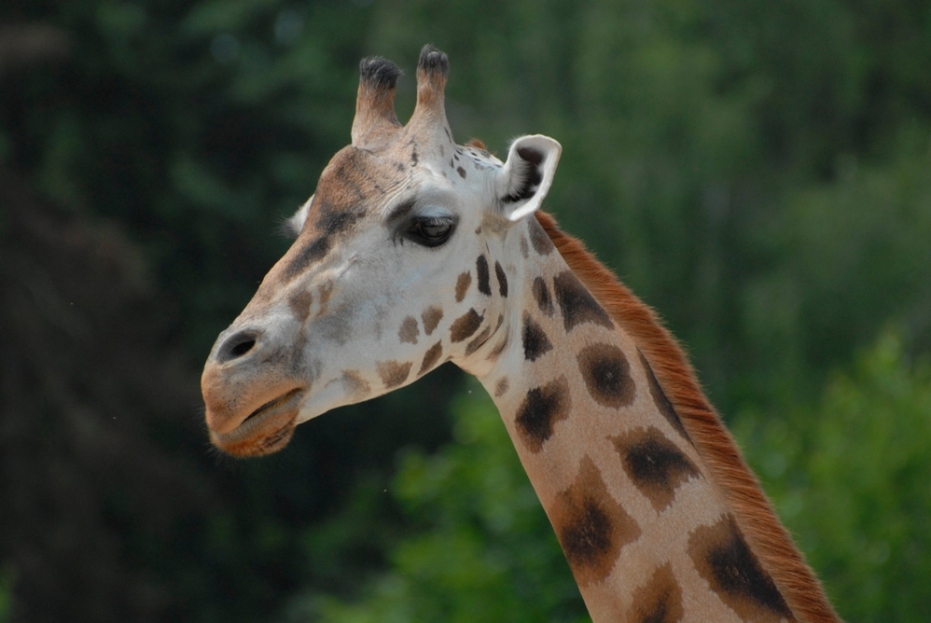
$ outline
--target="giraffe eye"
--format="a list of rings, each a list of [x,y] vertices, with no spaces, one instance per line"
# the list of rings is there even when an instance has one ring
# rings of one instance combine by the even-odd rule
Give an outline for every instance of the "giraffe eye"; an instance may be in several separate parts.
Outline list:
[[[416,217],[411,220],[402,237],[423,246],[430,247],[437,247],[443,244],[450,238],[456,227],[456,218],[444,216],[442,217]]]

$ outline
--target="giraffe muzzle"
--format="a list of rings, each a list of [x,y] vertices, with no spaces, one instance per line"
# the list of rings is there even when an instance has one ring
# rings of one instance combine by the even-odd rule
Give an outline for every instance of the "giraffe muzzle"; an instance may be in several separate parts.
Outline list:
[[[260,329],[248,328],[229,330],[220,336],[205,366],[201,382],[201,387],[205,405],[205,418],[211,441],[220,450],[239,457],[264,455],[280,450],[289,442],[294,430],[302,401],[306,395],[307,383],[297,380],[285,364],[270,334]]]
[[[225,433],[210,431],[211,440],[214,445],[225,452],[238,457],[257,456],[273,453],[285,447],[292,437],[296,424],[300,403],[306,392],[301,388],[295,388],[268,402],[252,412],[234,429]]]

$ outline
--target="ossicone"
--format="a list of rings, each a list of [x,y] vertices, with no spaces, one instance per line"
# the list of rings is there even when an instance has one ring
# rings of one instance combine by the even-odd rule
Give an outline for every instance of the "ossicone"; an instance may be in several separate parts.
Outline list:
[[[356,105],[356,112],[351,131],[353,145],[370,147],[387,140],[400,125],[394,107],[394,98],[397,81],[402,72],[395,64],[381,57],[370,57],[362,60],[360,64],[360,80]]]
[[[427,118],[442,122],[445,126],[444,90],[447,82],[449,71],[449,63],[447,55],[431,44],[423,47],[419,57],[417,71],[417,103],[409,125],[422,118]]]

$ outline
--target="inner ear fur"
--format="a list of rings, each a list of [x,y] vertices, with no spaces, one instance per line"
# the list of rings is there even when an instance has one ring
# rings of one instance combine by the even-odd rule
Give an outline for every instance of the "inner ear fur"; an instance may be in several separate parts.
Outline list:
[[[302,230],[308,214],[314,196],[312,195],[293,215],[285,220],[282,224],[283,233],[289,238],[296,239]]]
[[[551,185],[561,152],[561,145],[556,141],[543,135],[531,135],[516,139],[510,147],[507,161],[499,174],[497,185],[498,200],[502,215],[511,221],[515,222],[536,211],[541,205]]]

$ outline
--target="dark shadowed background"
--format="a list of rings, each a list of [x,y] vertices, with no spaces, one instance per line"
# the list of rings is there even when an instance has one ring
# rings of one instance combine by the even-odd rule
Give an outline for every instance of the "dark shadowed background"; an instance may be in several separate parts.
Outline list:
[[[383,399],[334,412],[301,427],[285,452],[264,459],[236,462],[209,449],[198,388],[200,368],[216,335],[236,316],[287,244],[279,224],[310,195],[328,158],[349,141],[360,58],[378,53],[403,67],[397,106],[403,121],[414,105],[414,64],[421,45],[432,42],[449,54],[448,116],[460,143],[477,136],[501,155],[514,135],[542,132],[561,141],[565,150],[547,206],[662,315],[687,346],[706,386],[843,616],[851,621],[926,621],[931,608],[931,17],[931,4],[914,0],[810,0],[500,1],[6,0],[0,7],[0,622],[586,621],[585,611],[561,554],[494,410],[479,386],[449,366]]]

